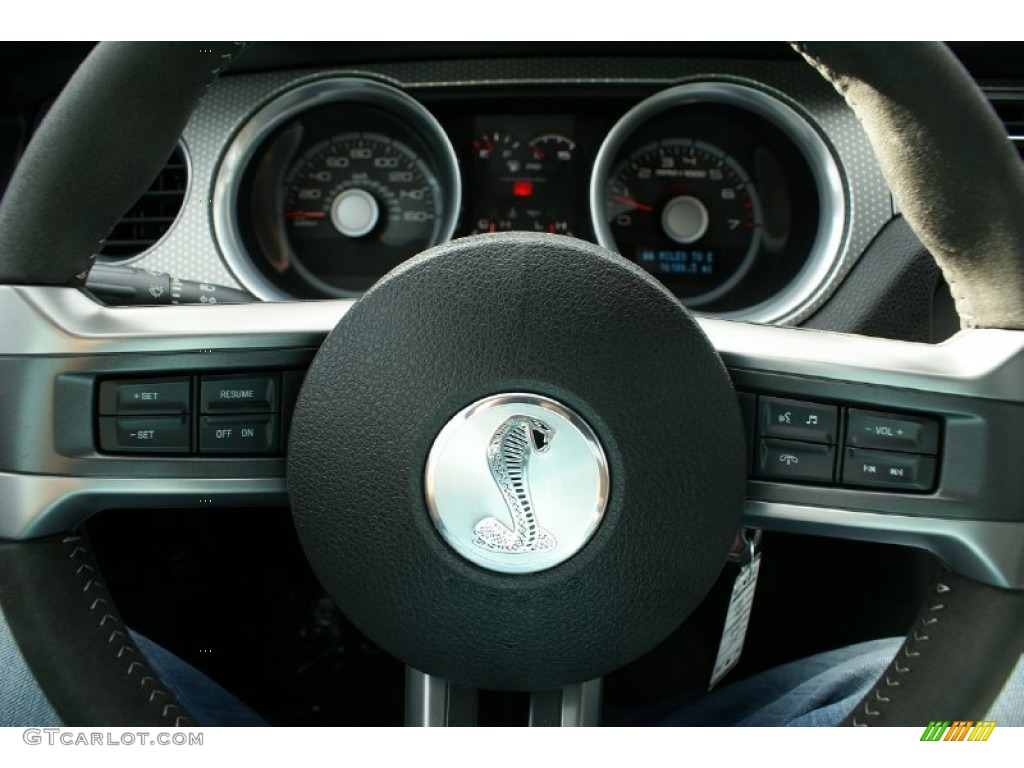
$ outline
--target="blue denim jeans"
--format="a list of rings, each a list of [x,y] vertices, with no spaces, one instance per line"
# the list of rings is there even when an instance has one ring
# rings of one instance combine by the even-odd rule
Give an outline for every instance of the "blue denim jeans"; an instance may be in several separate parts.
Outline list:
[[[143,636],[133,632],[132,637],[152,667],[201,725],[218,726],[260,726],[267,724],[264,720],[243,703],[201,672]],[[63,725],[60,719],[36,682],[11,634],[6,620],[0,610],[0,726],[47,727]]]
[[[672,726],[834,726],[840,724],[871,689],[900,647],[903,638],[889,638],[861,643],[802,659],[730,684],[698,698],[668,704],[659,708],[659,713],[647,712],[647,722]],[[1024,658],[1023,656],[985,719],[996,720],[1000,726],[1024,726]]]
[[[820,654],[730,684],[705,695],[667,702],[650,710],[611,714],[608,724],[650,724],[676,726],[837,726],[870,689],[899,648],[901,637],[872,641]],[[202,726],[263,726],[267,724],[247,706],[190,665],[144,637],[133,632],[134,639],[152,666]],[[0,726],[60,726],[61,721],[33,678],[0,611]],[[1024,660],[1018,665],[987,717],[1002,726],[1024,726]]]

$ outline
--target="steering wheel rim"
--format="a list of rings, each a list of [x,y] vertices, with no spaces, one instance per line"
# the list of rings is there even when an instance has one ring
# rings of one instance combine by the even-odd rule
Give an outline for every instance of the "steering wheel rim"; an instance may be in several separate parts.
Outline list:
[[[845,44],[801,44],[797,49],[839,89],[864,122],[906,216],[938,260],[951,285],[966,327],[1024,329],[1024,268],[1021,228],[1013,218],[1024,200],[1024,185],[1015,160],[972,82],[944,47],[918,44],[893,47]],[[35,285],[71,285],[86,271],[96,242],[142,188],[172,146],[199,96],[237,50],[237,46],[211,46],[215,58],[196,56],[200,46],[164,44],[158,56],[133,44],[106,44],[91,55],[34,139],[0,207],[0,276],[5,282]],[[945,574],[925,607],[894,665],[850,719],[852,724],[918,724],[922,706],[951,711],[950,718],[980,717],[1022,649],[1019,630],[1024,612],[1019,571],[997,586],[977,582],[978,570],[959,568],[969,575]],[[152,109],[145,125],[130,122],[122,129],[135,135],[126,152],[114,141],[101,145],[118,148],[128,181],[123,184],[99,185],[80,218],[62,234],[38,225],[39,201],[64,176],[53,160],[73,156],[73,133],[66,127],[73,121],[79,136],[94,139],[79,114],[92,115],[97,131],[109,129],[87,102],[91,90],[112,82],[133,92],[174,80],[174,95]],[[984,195],[995,185],[1002,190],[995,226],[971,206],[979,192],[970,192],[966,209],[951,214],[964,173],[941,185],[945,219],[916,191],[936,174],[934,156],[943,152],[909,152],[909,139],[942,134],[930,130],[942,112],[919,95],[919,80],[892,82],[891,72],[908,68],[945,84],[965,122],[980,131],[972,137],[985,164]],[[43,601],[48,590],[36,571],[55,556],[40,542],[5,543],[0,563],[0,594],[6,613],[27,622],[35,606],[17,600],[9,586],[15,578],[40,586],[30,592]],[[968,685],[949,686],[949,657],[965,646],[988,650],[975,654]],[[1012,374],[1020,369],[1018,355],[1002,359],[987,383],[1000,396],[1015,395]],[[61,697],[65,719],[91,721],[90,705],[73,686]],[[60,312],[25,292],[6,295],[43,314]],[[298,327],[323,326],[323,313],[296,307]],[[720,349],[729,348],[729,327],[711,323],[709,335]],[[162,723],[185,716],[165,706],[156,720]],[[966,244],[959,229],[947,226],[946,219],[969,222]],[[980,262],[972,253],[979,241],[994,259]],[[135,723],[131,706],[121,706],[113,716]],[[80,550],[84,543],[63,537],[58,549]],[[956,620],[933,621],[938,605]],[[931,697],[952,691],[961,697],[943,702]],[[41,267],[40,252],[52,253],[54,261]],[[927,381],[927,360],[914,374]],[[809,340],[812,359],[815,345],[840,342]],[[921,674],[905,677],[912,664]],[[772,329],[761,331],[768,344]],[[963,344],[949,354],[962,355]]]

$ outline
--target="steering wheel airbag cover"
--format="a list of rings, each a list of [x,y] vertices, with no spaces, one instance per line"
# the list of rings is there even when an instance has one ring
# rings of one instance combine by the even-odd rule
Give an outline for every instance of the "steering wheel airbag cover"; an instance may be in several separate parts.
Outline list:
[[[294,416],[288,453],[289,489],[298,532],[316,573],[342,609],[370,638],[417,669],[464,684],[491,689],[544,690],[600,676],[643,654],[675,629],[698,604],[716,579],[738,525],[745,484],[745,459],[737,400],[723,365],[694,320],[662,286],[629,262],[597,246],[557,236],[512,233],[465,239],[431,250],[387,276],[349,312],[324,343],[307,377]],[[593,427],[609,459],[610,491],[606,516],[594,536],[574,557],[548,570],[526,574],[495,573],[469,563],[445,544],[429,517],[423,488],[425,462],[436,435],[456,413],[483,397],[504,392],[533,392],[567,405]]]

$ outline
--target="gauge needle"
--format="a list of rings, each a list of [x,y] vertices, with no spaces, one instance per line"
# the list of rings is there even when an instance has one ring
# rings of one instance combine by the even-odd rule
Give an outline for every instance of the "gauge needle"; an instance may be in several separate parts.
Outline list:
[[[291,211],[286,211],[285,214],[286,218],[295,218],[299,219],[312,218],[324,218],[327,214],[322,211],[313,211],[293,210]]]
[[[652,212],[653,208],[650,206],[628,198],[618,195],[613,195],[612,198],[615,201],[639,210],[646,212]]]

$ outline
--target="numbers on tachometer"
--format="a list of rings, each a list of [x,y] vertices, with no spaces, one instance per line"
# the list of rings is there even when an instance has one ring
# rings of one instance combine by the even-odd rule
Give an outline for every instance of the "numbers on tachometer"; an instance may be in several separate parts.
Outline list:
[[[614,168],[606,184],[604,216],[619,252],[661,279],[692,306],[707,303],[723,295],[740,282],[752,264],[760,244],[762,225],[760,199],[748,175],[736,160],[710,143],[685,139],[672,139],[645,145],[632,152]]]

